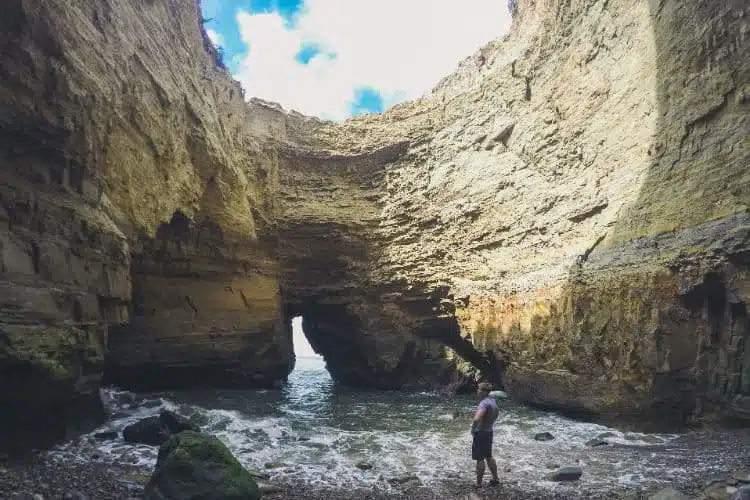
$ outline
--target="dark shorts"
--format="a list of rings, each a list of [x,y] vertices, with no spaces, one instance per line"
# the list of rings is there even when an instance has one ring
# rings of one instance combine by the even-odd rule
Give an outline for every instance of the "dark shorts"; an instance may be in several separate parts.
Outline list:
[[[480,460],[492,457],[493,431],[478,431],[473,435],[472,450],[472,460]]]

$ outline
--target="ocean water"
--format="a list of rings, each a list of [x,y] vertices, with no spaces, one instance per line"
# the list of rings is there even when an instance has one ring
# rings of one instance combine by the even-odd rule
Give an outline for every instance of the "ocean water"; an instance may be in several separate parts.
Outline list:
[[[354,391],[335,386],[320,358],[300,358],[284,389],[272,391],[205,391],[135,394],[108,388],[102,395],[112,417],[95,432],[120,431],[127,425],[166,408],[186,416],[204,431],[218,436],[246,467],[271,474],[270,483],[315,485],[328,488],[361,488],[388,491],[393,488],[388,479],[406,474],[415,474],[422,484],[438,492],[445,481],[472,481],[474,464],[470,458],[470,421],[477,403],[477,397],[389,391]],[[747,431],[716,431],[700,434],[645,434],[624,432],[597,424],[580,422],[500,400],[501,414],[495,425],[494,451],[503,480],[530,489],[578,492],[606,491],[624,487],[645,491],[693,475],[729,471],[750,456],[750,442]],[[156,447],[127,445],[119,438],[110,442],[95,442],[97,460],[154,466],[157,453]],[[558,484],[543,480],[544,475],[559,466],[579,466],[585,470],[581,480],[573,484]],[[54,451],[70,459],[81,458],[77,443],[68,443]],[[593,448],[585,446],[585,442],[606,433],[609,446]],[[533,439],[538,432],[551,432],[556,439],[541,443]],[[356,467],[361,461],[373,466],[369,471]]]

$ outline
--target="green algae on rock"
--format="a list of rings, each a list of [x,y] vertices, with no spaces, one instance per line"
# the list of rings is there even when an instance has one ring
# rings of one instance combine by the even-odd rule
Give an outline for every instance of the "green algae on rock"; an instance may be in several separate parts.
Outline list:
[[[173,436],[160,447],[156,467],[144,491],[144,499],[149,500],[196,499],[217,500],[257,500],[261,498],[261,493],[251,473],[242,466],[223,443],[217,437],[197,433],[192,431],[185,431]]]

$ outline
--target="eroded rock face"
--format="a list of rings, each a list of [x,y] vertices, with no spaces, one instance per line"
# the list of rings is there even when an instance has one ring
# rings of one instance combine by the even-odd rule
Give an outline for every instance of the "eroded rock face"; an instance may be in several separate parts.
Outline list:
[[[747,20],[749,6],[737,1],[726,4],[663,2],[520,2],[517,20],[509,36],[482,49],[422,100],[401,105],[382,115],[357,119],[317,132],[333,153],[355,155],[385,144],[410,143],[404,154],[387,165],[379,238],[388,242],[372,272],[372,281],[420,283],[449,289],[463,336],[471,339],[475,348],[509,356],[511,363],[504,381],[513,394],[530,403],[595,416],[644,415],[677,423],[719,407],[745,413],[750,352],[747,348],[747,184],[744,172],[750,163]],[[694,33],[695,19],[706,29]]]
[[[294,362],[288,322],[300,314],[307,334],[337,380],[361,387],[418,387],[456,383],[474,368],[528,403],[596,416],[642,415],[675,423],[716,412],[750,416],[750,352],[747,348],[748,250],[749,80],[746,2],[519,1],[512,31],[467,60],[423,99],[337,125],[310,119],[255,99],[245,103],[240,87],[217,65],[193,0],[162,3],[143,0],[11,0],[0,20],[0,252],[0,372],[0,402],[40,414],[94,393],[105,361],[108,382],[143,389],[196,386],[268,387],[284,379]],[[6,375],[21,373],[25,386],[6,387]]]
[[[102,2],[14,0],[6,4],[0,26],[0,242],[0,404],[12,410],[1,417],[25,423],[48,414],[58,417],[87,397],[96,399],[106,355],[110,381],[141,386],[200,378],[208,384],[267,385],[284,378],[292,364],[291,341],[283,332],[273,219],[276,208],[277,154],[267,141],[284,126],[285,116],[264,106],[245,104],[240,87],[214,62],[215,53],[200,28],[198,6],[191,0],[166,3],[135,0],[106,0]]]

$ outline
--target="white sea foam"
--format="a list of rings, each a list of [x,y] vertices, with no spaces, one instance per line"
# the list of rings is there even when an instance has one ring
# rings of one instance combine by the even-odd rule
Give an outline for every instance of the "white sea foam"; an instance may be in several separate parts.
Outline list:
[[[291,484],[297,482],[332,487],[392,489],[387,479],[405,474],[416,474],[423,484],[437,486],[448,477],[470,478],[474,467],[469,454],[471,439],[468,427],[476,402],[468,398],[453,399],[429,394],[335,392],[325,371],[299,373],[283,391],[243,391],[164,396],[140,396],[112,390],[104,391],[103,399],[113,417],[94,433],[112,431],[119,434],[114,441],[88,440],[95,446],[100,460],[133,463],[153,468],[158,453],[155,447],[124,444],[120,433],[124,427],[166,408],[184,414],[205,431],[219,437],[247,468],[269,472],[272,482]],[[587,490],[610,489],[614,485],[637,488],[656,485],[685,474],[705,472],[708,464],[719,468],[734,457],[717,445],[706,446],[699,457],[683,438],[672,434],[627,433],[596,424],[577,422],[562,417],[525,408],[502,401],[501,416],[495,427],[495,455],[505,480],[542,490]],[[585,471],[581,481],[571,485],[559,485],[542,479],[554,466],[581,466]],[[80,443],[76,442],[59,447],[55,453],[82,460]],[[609,446],[589,448],[584,443],[605,433]],[[534,441],[535,433],[550,432],[556,439],[546,442]],[[372,465],[371,471],[357,468],[359,461]],[[736,454],[748,452],[742,448]]]

